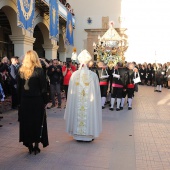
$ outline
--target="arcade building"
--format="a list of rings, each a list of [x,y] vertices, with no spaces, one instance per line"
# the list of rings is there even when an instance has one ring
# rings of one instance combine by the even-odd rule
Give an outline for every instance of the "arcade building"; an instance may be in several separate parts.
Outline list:
[[[20,0],[1,0],[0,3],[0,60],[5,56],[9,58],[12,56],[21,56],[25,54],[29,50],[34,50],[38,53],[39,57],[44,57],[47,59],[56,59],[57,57],[62,61],[66,60],[66,58],[63,58],[64,54],[68,49],[67,45],[65,45],[66,32],[66,28],[68,9],[58,0],[58,13],[59,27],[58,40],[50,38],[50,11],[49,13],[50,8],[49,1],[51,0],[22,0],[23,2]],[[31,1],[35,3],[33,28],[32,33],[28,30],[18,26],[18,9],[17,4],[20,2],[24,4],[24,6],[26,2],[27,4],[32,2]],[[73,15],[72,18],[73,28],[75,28],[75,18]]]

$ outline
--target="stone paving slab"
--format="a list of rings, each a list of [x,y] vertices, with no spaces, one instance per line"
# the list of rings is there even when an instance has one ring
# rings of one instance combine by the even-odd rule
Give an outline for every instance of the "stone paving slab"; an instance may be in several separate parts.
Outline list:
[[[110,111],[108,105],[103,111],[103,130],[99,138],[96,139],[92,142],[77,142],[65,132],[65,122],[63,118],[64,114],[64,104],[62,105],[62,109],[53,108],[47,111],[48,118],[47,118],[49,138],[49,145],[46,149],[41,147],[41,153],[37,155],[30,154],[29,156],[27,148],[18,142],[19,126],[17,119],[17,111],[10,110],[2,114],[4,118],[0,122],[4,126],[0,128],[0,170],[56,170],[170,170],[170,90],[164,88],[162,93],[154,92],[154,87],[143,86],[139,86],[139,92],[135,94],[133,102],[133,110],[127,110],[127,105],[124,106],[124,110],[118,112],[116,111]]]

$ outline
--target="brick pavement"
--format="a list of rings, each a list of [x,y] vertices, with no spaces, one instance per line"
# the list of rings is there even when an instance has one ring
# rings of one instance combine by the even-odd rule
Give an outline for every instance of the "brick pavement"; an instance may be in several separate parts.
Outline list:
[[[162,93],[154,92],[153,87],[143,86],[139,86],[139,92],[135,94],[132,110],[128,110],[126,105],[122,111],[110,111],[108,105],[103,111],[103,131],[99,138],[96,139],[92,142],[78,142],[72,139],[65,131],[65,123],[63,117],[64,113],[64,109],[59,109],[55,108],[47,110],[48,118],[48,129],[50,145],[46,148],[41,148],[41,153],[37,155],[29,155],[27,149],[22,144],[18,142],[18,132],[17,111],[10,110],[2,114],[4,117],[0,122],[4,126],[0,128],[0,170],[56,170],[170,170],[170,114],[169,110],[170,106],[170,90],[164,88]]]

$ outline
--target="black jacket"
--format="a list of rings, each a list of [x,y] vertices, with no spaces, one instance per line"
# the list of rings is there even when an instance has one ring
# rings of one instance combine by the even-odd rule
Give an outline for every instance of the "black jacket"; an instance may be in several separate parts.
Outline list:
[[[59,65],[55,67],[52,65],[48,68],[47,75],[48,75],[50,80],[50,84],[61,83],[63,79],[62,70],[60,65],[59,67]],[[51,70],[54,68],[54,71]],[[60,71],[57,71],[58,68]]]
[[[47,104],[47,85],[44,73],[42,68],[35,68],[33,73],[31,77],[26,82],[26,80],[21,78],[19,74],[17,81],[17,87],[18,95],[19,105],[22,97],[32,97],[41,96],[43,98],[44,104]]]
[[[121,85],[125,88],[126,88],[128,79],[128,69],[126,68],[121,67],[119,68],[114,70],[113,72],[116,72],[114,73],[120,75],[120,78],[117,78],[113,77],[113,82],[112,80],[113,83]]]
[[[27,81],[18,76],[18,96],[20,97],[20,101],[19,102],[20,106],[18,112],[20,125],[19,126],[19,141],[24,143],[22,144],[26,146],[28,147],[30,143],[40,142],[43,144],[43,148],[44,147],[48,146],[48,139],[47,124],[46,115],[44,107],[47,103],[47,92],[46,85],[47,85],[44,73],[42,68],[35,68],[33,73],[32,75]]]

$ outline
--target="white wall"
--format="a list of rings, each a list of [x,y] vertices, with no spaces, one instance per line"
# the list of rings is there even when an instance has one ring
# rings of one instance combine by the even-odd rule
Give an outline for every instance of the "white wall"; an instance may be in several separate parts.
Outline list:
[[[74,9],[76,21],[76,28],[74,31],[75,37],[74,39],[75,43],[75,47],[77,47],[78,53],[85,48],[84,41],[87,35],[84,29],[97,28],[102,28],[102,17],[109,16],[109,19],[115,21],[115,28],[120,28],[119,18],[120,16],[124,19],[120,26],[128,29],[127,33],[129,38],[129,47],[125,56],[127,61],[136,61],[141,63],[146,62],[155,62],[155,60],[162,63],[170,61],[170,49],[169,45],[170,33],[170,19],[169,0],[108,0],[68,0],[68,1]],[[91,17],[93,21],[91,25],[87,24],[87,17]]]
[[[125,18],[124,24],[128,29],[129,42],[129,46],[128,50],[126,54],[126,59],[129,61],[136,61],[139,63],[143,63],[144,61],[154,63],[155,61],[158,62],[163,63],[168,61],[169,63],[170,59],[170,49],[169,45],[170,33],[170,12],[169,8],[170,2],[169,0],[155,0],[157,1],[151,0],[122,0],[122,11]]]
[[[119,28],[120,27],[119,22],[118,20],[121,12],[120,8],[121,2],[121,0],[106,0],[108,1],[100,0],[68,0],[74,10],[76,22],[75,27],[76,27],[74,31],[74,45],[77,49],[78,54],[84,49],[86,48],[86,44],[85,40],[87,37],[87,35],[84,29],[91,29],[102,28],[102,17],[106,17],[109,16],[109,20],[110,20],[114,21],[115,25],[115,27]],[[92,20],[92,24],[88,24],[87,21],[87,20],[89,16]]]

